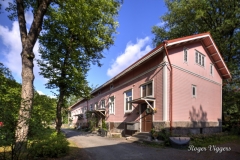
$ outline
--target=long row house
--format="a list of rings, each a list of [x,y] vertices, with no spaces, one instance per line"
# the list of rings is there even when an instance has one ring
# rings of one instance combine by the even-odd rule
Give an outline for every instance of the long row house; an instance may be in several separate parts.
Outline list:
[[[121,132],[123,136],[135,132],[148,132],[153,128],[168,128],[174,133],[178,134],[222,132],[222,91],[223,79],[230,79],[231,75],[213,39],[209,33],[204,33],[166,41],[165,41],[117,75],[96,89],[91,93],[92,99],[84,99],[69,107],[72,124],[77,125],[86,126],[88,121],[85,114],[87,111],[95,115],[98,120],[98,126],[101,126],[104,120],[108,126],[110,132]]]

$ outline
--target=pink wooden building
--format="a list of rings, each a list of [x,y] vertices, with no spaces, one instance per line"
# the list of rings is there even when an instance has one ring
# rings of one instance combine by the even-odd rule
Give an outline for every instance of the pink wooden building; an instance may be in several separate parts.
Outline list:
[[[123,71],[108,81],[92,92],[93,98],[88,100],[84,99],[70,107],[71,116],[73,124],[79,124],[83,126],[87,124],[87,120],[84,114],[87,111],[97,114],[100,126],[103,119],[109,125],[110,131],[114,132],[118,131],[124,134],[129,134],[134,130],[140,132],[149,132],[153,127],[158,128],[170,128],[175,133],[181,134],[196,133],[201,133],[220,132],[222,127],[222,80],[231,78],[231,75],[217,48],[217,47],[209,33],[204,33],[186,37],[170,40],[164,42]]]

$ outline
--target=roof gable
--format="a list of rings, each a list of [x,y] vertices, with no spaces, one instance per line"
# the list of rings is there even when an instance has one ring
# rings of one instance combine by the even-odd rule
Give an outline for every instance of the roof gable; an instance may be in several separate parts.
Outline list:
[[[205,49],[211,57],[221,76],[223,79],[227,79],[231,78],[231,76],[230,72],[227,67],[216,45],[210,34],[211,33],[203,33],[201,34],[200,34],[184,37],[171,40],[164,42],[167,44],[166,47],[169,48],[186,43],[197,41],[200,41]]]

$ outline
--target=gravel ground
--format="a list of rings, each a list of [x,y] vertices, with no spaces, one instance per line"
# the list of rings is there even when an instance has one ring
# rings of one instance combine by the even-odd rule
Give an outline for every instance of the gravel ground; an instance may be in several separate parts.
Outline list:
[[[67,135],[68,139],[76,144],[79,148],[79,154],[76,154],[74,158],[72,157],[64,158],[64,160],[70,159],[99,160],[126,160],[130,159],[135,160],[147,160],[145,159],[157,160],[161,159],[166,160],[217,160],[240,160],[240,143],[229,143],[222,145],[217,145],[215,148],[215,150],[207,148],[206,149],[202,148],[192,148],[193,151],[188,151],[188,149],[163,148],[157,148],[140,144],[125,140],[125,138],[115,138],[117,139],[111,138],[101,137],[95,134],[88,134],[88,133],[65,129],[64,131]],[[224,151],[216,153],[217,151],[216,149],[224,149],[224,147],[228,147],[224,150],[231,148],[231,151]],[[197,153],[197,149],[207,150]]]

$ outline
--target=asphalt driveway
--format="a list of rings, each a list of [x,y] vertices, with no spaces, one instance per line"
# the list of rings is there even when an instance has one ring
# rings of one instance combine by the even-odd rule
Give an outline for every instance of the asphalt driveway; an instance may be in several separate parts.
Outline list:
[[[236,160],[240,160],[240,145],[235,146],[232,144],[226,144],[222,146],[217,147],[231,147],[231,151],[222,151],[221,153],[211,150],[207,149],[207,151],[203,151],[199,153],[196,151],[188,151],[188,149],[163,148],[156,148],[139,144],[133,143],[122,138],[111,138],[103,137],[93,134],[82,132],[71,130],[64,129],[65,133],[66,133],[69,140],[74,142],[77,146],[83,149],[85,154],[87,155],[85,159],[92,160],[130,160],[128,159],[137,160],[147,160],[145,159],[157,160],[161,159],[166,160],[203,160],[209,159],[212,160],[223,160],[227,159]]]

